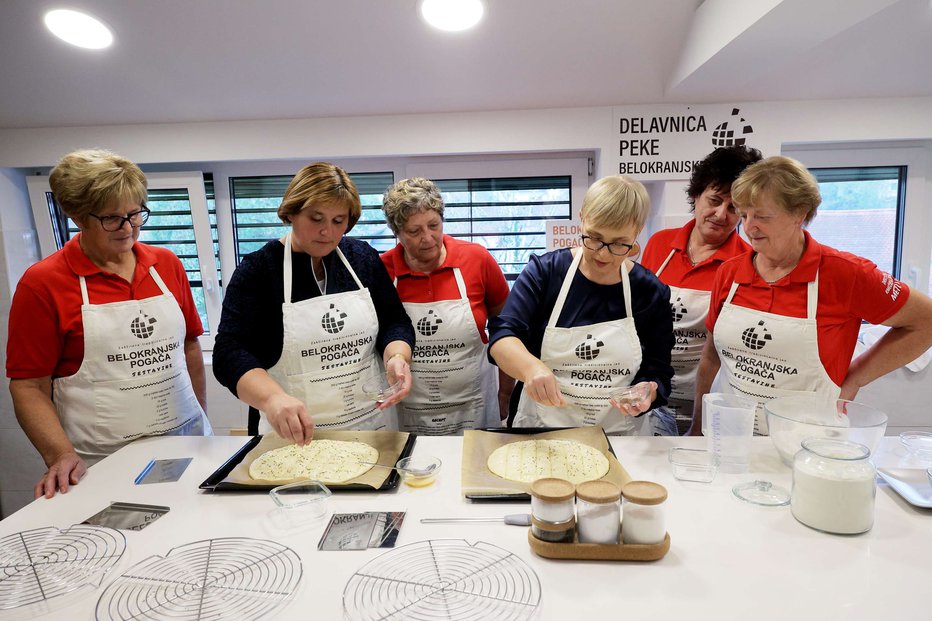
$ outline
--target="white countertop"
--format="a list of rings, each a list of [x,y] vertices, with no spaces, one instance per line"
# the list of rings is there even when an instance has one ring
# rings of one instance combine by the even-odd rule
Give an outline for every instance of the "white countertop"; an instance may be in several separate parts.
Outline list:
[[[397,546],[429,539],[454,538],[486,542],[513,552],[538,573],[542,594],[539,619],[566,619],[568,615],[613,613],[630,619],[783,619],[931,619],[929,587],[932,570],[932,510],[913,507],[882,482],[878,486],[874,528],[859,536],[836,536],[817,532],[795,521],[788,507],[767,509],[746,504],[731,496],[731,485],[761,476],[790,489],[791,471],[781,463],[768,438],[755,438],[750,474],[718,476],[712,484],[684,483],[674,480],[666,456],[670,446],[704,447],[702,438],[612,438],[616,455],[634,478],[659,482],[670,491],[665,513],[672,546],[665,558],[652,563],[560,561],[537,557],[527,545],[527,528],[494,524],[420,525],[420,517],[491,516],[529,512],[529,503],[472,503],[461,497],[459,475],[462,439],[450,437],[420,437],[413,451],[439,456],[445,463],[435,486],[417,489],[402,486],[389,493],[335,493],[330,507],[337,512],[379,510],[407,512]],[[83,521],[114,500],[170,506],[171,511],[141,532],[126,532],[127,550],[118,572],[151,555],[165,555],[172,547],[204,539],[233,536],[271,539],[291,547],[302,558],[304,575],[297,597],[274,618],[338,620],[342,618],[342,593],[347,582],[363,565],[387,550],[320,552],[316,549],[326,521],[296,526],[283,521],[266,493],[204,493],[197,486],[248,439],[241,437],[167,437],[142,440],[124,448],[91,468],[84,480],[65,495],[38,500],[0,522],[0,536],[46,526],[66,527]],[[193,461],[179,482],[136,486],[132,482],[149,460],[193,456]],[[101,588],[62,608],[53,606],[46,619],[92,619]],[[895,438],[887,437],[874,460],[878,466],[915,467]],[[104,586],[118,574],[106,576]]]

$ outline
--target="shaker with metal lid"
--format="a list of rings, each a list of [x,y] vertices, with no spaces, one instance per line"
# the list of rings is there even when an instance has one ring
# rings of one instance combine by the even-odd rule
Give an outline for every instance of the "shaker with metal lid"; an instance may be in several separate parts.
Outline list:
[[[871,452],[866,446],[849,441],[820,438],[810,438],[802,442],[802,448],[794,457],[791,499],[791,511],[796,519],[806,525],[825,532],[841,534],[855,534],[869,531],[873,526],[876,488],[876,470],[868,460]]]

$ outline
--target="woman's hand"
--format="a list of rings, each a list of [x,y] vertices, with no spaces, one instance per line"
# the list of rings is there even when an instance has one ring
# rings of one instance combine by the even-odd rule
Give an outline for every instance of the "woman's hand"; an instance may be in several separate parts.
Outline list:
[[[394,405],[406,397],[410,392],[412,385],[412,376],[409,363],[403,354],[394,354],[385,361],[386,374],[390,385],[401,384],[400,388],[395,391],[387,400],[377,405],[377,409],[383,410]]]
[[[543,363],[535,359],[537,363],[525,377],[524,384],[524,391],[536,402],[542,405],[551,406],[565,406],[565,401],[562,394],[559,389],[556,378],[549,368]]]
[[[34,499],[44,495],[47,498],[52,498],[56,492],[67,493],[70,485],[76,485],[86,473],[87,467],[83,459],[74,452],[69,452],[60,456],[51,464],[46,472],[34,488]]]
[[[313,436],[314,423],[302,401],[282,391],[269,396],[260,408],[265,414],[269,423],[278,435],[284,439],[289,440],[299,445],[305,445],[311,441]]]
[[[637,401],[627,401],[624,403],[620,403],[613,398],[610,398],[611,405],[620,411],[626,416],[637,416],[649,410],[651,404],[656,399],[657,391],[657,383],[652,381],[647,382],[640,382],[632,387],[647,387],[647,396]]]

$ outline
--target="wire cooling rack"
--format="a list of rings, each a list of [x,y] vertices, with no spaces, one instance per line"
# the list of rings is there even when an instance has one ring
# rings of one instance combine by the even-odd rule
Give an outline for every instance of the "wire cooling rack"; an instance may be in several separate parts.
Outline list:
[[[164,557],[152,556],[140,562],[115,579],[102,594],[96,607],[96,619],[103,620],[171,619],[175,621],[196,621],[210,619],[259,619],[275,613],[288,603],[295,593],[303,574],[300,558],[294,551],[276,542],[249,538],[219,538],[199,541],[174,548]]]
[[[12,534],[0,539],[0,613],[48,601],[67,594],[87,585],[99,586],[106,573],[119,562],[126,548],[125,536],[117,530],[91,525],[77,525],[61,530],[51,526]]]
[[[372,560],[351,577],[343,592],[343,604],[346,617],[352,620],[380,620],[401,619],[424,620],[515,620],[532,618],[541,599],[540,583],[534,571],[512,553],[482,541],[470,545],[466,540],[423,540],[397,548]]]

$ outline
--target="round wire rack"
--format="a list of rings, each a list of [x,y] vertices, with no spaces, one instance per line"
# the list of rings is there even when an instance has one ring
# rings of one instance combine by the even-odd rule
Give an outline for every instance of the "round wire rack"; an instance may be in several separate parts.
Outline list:
[[[295,594],[303,573],[300,557],[291,549],[272,541],[248,538],[220,538],[195,542],[174,548],[164,557],[156,556],[150,557],[133,566],[111,583],[102,594],[96,607],[96,619],[103,620],[171,619],[178,621],[195,621],[207,619],[259,619],[273,614],[287,604]]]
[[[346,617],[352,620],[378,620],[401,619],[424,620],[510,620],[529,619],[535,614],[541,598],[540,584],[536,574],[525,562],[510,552],[484,542],[471,544],[464,540],[424,540],[397,548],[372,560],[351,577],[343,592],[343,604]]]
[[[51,526],[12,534],[0,539],[0,613],[48,601],[70,593],[84,586],[99,586],[105,574],[119,562],[126,548],[125,536],[117,530],[91,525],[75,525],[62,530]]]

